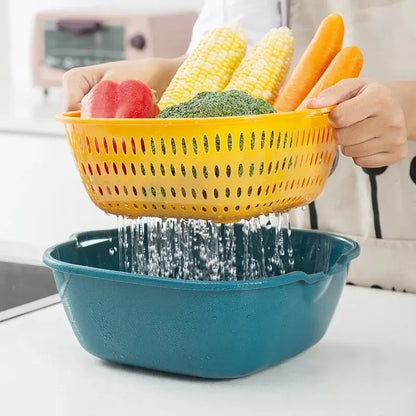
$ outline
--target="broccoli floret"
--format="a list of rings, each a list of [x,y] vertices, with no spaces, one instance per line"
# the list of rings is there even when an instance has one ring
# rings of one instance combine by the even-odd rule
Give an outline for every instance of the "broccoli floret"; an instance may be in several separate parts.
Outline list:
[[[160,118],[194,118],[217,117],[238,116],[274,113],[276,112],[272,105],[260,98],[254,98],[242,91],[233,90],[222,92],[203,92],[198,94],[189,101],[168,107],[155,117]]]

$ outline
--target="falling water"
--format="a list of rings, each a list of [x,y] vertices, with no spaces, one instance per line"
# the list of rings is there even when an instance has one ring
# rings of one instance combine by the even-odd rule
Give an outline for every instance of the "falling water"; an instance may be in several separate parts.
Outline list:
[[[294,262],[289,213],[284,214],[272,214],[242,221],[236,226],[232,224],[216,224],[210,221],[201,220],[145,217],[134,220],[118,217],[118,247],[111,248],[109,254],[114,255],[118,253],[120,270],[138,274],[189,280],[243,280],[264,278],[283,274],[294,269]],[[285,221],[286,227],[282,226]]]

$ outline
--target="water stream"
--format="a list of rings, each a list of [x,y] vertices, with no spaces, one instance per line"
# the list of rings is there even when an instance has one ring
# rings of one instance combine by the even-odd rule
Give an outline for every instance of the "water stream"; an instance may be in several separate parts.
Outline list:
[[[133,220],[118,216],[118,246],[110,249],[112,256],[118,252],[120,270],[137,274],[182,279],[209,280],[242,280],[263,278],[284,274],[294,269],[293,247],[291,241],[291,231],[289,213],[268,215],[241,221],[236,227],[232,224],[218,224],[203,220],[143,217]],[[266,242],[264,235],[268,236]]]

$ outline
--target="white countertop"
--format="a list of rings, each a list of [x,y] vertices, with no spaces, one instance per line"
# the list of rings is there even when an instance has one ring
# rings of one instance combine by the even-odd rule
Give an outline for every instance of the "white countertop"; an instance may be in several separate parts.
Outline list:
[[[149,415],[257,415],[312,416],[316,415],[347,416],[414,416],[416,412],[416,295],[347,286],[327,333],[317,345],[303,353],[279,365],[249,377],[228,381],[207,381],[171,375],[108,363],[91,356],[81,348],[74,336],[60,304],[0,323],[0,413],[7,416],[22,415],[69,416],[98,415],[102,416]]]
[[[59,123],[54,121],[54,116],[63,111],[62,89],[58,88],[50,88],[48,96],[44,96],[42,88],[29,85],[21,85],[17,86],[0,84],[0,93],[3,98],[0,102],[0,132],[20,133],[29,134],[39,134],[49,136],[58,136],[64,138],[64,127]]]

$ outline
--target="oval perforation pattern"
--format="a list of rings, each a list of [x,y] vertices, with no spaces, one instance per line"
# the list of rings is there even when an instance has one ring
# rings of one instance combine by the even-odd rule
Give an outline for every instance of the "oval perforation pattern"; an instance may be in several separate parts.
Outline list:
[[[221,222],[232,221],[277,211],[286,211],[292,207],[307,204],[317,196],[325,184],[336,150],[331,127],[324,116],[315,121],[313,117],[295,122],[273,123],[265,119],[260,122],[253,118],[244,128],[234,124],[228,125],[219,123],[195,125],[180,130],[172,124],[169,129],[161,127],[156,130],[149,124],[120,129],[120,135],[116,130],[100,128],[101,134],[87,124],[82,128],[68,130],[69,138],[85,188],[95,203],[107,212],[126,215],[133,218],[141,215],[203,218]]]

